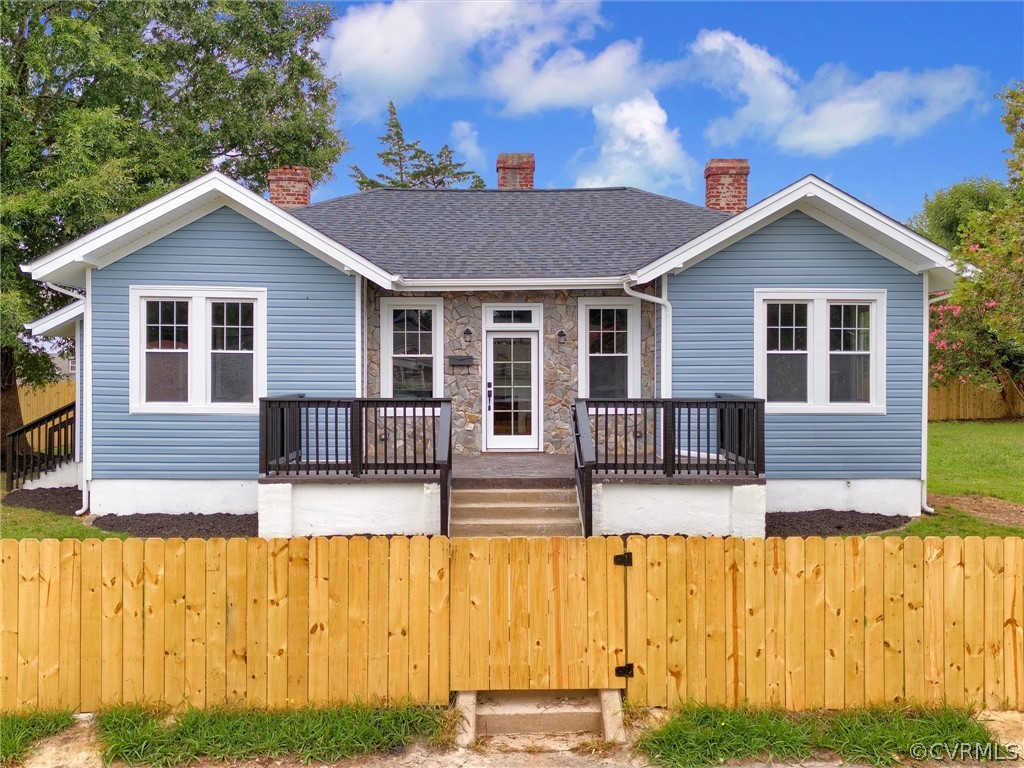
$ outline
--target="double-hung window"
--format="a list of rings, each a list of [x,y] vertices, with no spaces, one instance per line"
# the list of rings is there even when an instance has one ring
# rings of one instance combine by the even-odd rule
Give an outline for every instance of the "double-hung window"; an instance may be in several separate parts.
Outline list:
[[[257,413],[258,399],[266,393],[266,289],[139,287],[130,288],[130,411],[144,413]]]
[[[882,290],[772,290],[755,291],[755,389],[757,396],[766,398],[768,413],[885,413],[885,334],[886,292]]]
[[[424,399],[443,396],[443,316],[441,299],[384,297],[381,302],[381,397],[409,399]]]
[[[619,399],[640,397],[640,343],[639,338],[640,308],[638,299],[611,297],[588,297],[579,299],[579,396],[600,399]]]

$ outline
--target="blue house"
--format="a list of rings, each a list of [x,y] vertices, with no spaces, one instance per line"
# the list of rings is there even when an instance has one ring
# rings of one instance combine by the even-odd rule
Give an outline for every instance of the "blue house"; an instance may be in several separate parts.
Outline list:
[[[533,190],[533,155],[500,155],[495,190],[380,189],[311,205],[309,171],[288,167],[271,172],[269,202],[214,171],[23,267],[35,278],[81,297],[30,327],[33,334],[73,336],[77,341],[79,394],[74,409],[32,428],[61,437],[14,461],[14,480],[30,485],[71,479],[82,487],[83,509],[102,514],[258,511],[261,536],[382,533],[667,533],[763,535],[765,512],[827,509],[917,515],[926,501],[928,295],[951,285],[953,275],[943,249],[817,177],[806,177],[748,208],[746,160],[711,160],[704,207],[630,188]]]

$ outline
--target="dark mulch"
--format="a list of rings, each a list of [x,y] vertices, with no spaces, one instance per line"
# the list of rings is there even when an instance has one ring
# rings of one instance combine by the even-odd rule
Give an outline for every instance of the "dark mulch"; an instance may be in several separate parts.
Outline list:
[[[135,537],[182,538],[253,537],[257,536],[258,524],[256,514],[246,514],[242,515],[225,513],[203,514],[155,514],[106,515],[95,518],[92,522],[95,527],[112,532],[126,532]]]
[[[62,515],[71,515],[82,506],[82,493],[77,487],[60,487],[58,488],[43,488],[27,490],[23,489],[11,491],[3,497],[3,505],[12,506],[44,511]]]
[[[863,513],[848,510],[842,511],[822,509],[801,512],[783,513],[770,513],[766,515],[766,537],[797,537],[851,535],[860,535],[886,531],[901,527],[910,521],[910,517]]]

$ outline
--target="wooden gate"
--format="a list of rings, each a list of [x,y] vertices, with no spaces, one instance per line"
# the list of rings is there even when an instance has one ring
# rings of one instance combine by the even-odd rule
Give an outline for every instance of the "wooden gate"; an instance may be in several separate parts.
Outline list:
[[[624,688],[625,678],[616,675],[616,667],[625,664],[626,624],[625,586],[626,570],[613,560],[625,550],[621,538],[554,538],[457,538],[451,540],[450,581],[450,677],[452,690],[593,689]]]

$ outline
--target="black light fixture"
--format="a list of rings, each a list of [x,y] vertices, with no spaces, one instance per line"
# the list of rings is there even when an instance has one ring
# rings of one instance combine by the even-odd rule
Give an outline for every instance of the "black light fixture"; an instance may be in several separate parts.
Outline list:
[[[564,329],[560,329],[556,335],[559,343],[563,343],[566,341],[567,335]]]
[[[466,327],[463,332],[463,337],[466,342],[470,341],[473,334],[471,327]]]

